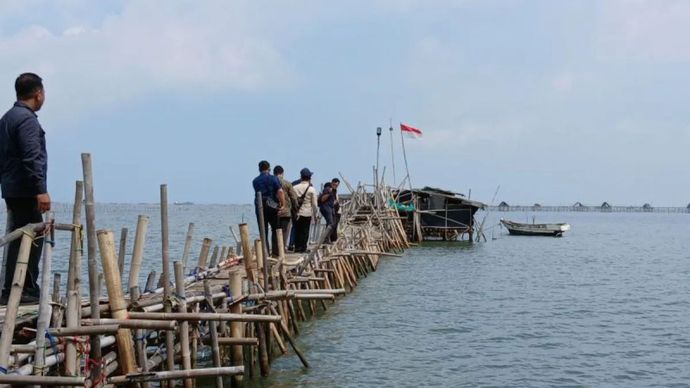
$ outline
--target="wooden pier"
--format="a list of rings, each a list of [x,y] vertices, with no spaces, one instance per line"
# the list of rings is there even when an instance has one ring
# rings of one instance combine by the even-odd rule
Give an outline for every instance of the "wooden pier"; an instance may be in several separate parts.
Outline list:
[[[0,385],[51,385],[96,387],[122,385],[148,388],[153,383],[172,388],[176,381],[193,388],[196,378],[215,377],[216,387],[242,384],[242,380],[269,376],[271,360],[281,355],[298,357],[304,369],[317,362],[299,349],[295,341],[301,323],[314,317],[351,291],[372,271],[376,271],[381,256],[396,256],[410,246],[396,210],[377,206],[371,198],[388,195],[384,189],[372,196],[363,185],[352,189],[351,200],[342,205],[342,218],[338,230],[339,240],[333,244],[324,243],[331,229],[317,230],[307,254],[286,254],[283,249],[282,235],[278,232],[280,251],[278,257],[268,257],[263,239],[251,240],[248,224],[239,224],[239,237],[235,243],[218,244],[211,250],[212,242],[206,238],[195,264],[189,256],[194,227],[190,225],[185,242],[168,241],[167,186],[161,184],[161,257],[143,258],[147,219],[139,216],[127,285],[123,281],[125,242],[116,243],[114,231],[97,229],[90,155],[83,154],[84,182],[76,182],[72,221],[67,224],[59,224],[50,218],[45,223],[28,225],[0,239],[0,246],[21,238],[21,248],[8,303],[0,312]],[[39,305],[20,306],[27,257],[33,239],[46,238],[42,263],[42,292]],[[61,292],[59,279],[51,279],[52,233],[72,233],[67,289]],[[143,291],[137,282],[142,260],[161,262],[159,282],[155,272],[150,273]],[[212,366],[202,367],[197,358],[201,346],[211,346]],[[172,261],[169,256],[169,245],[177,243],[185,246],[183,257]],[[83,255],[88,266],[88,294],[80,279]],[[87,225],[79,224],[83,208],[86,215]],[[107,295],[100,295],[101,284],[106,285]],[[119,235],[124,242],[128,232],[124,231]],[[97,273],[99,261],[103,272]]]

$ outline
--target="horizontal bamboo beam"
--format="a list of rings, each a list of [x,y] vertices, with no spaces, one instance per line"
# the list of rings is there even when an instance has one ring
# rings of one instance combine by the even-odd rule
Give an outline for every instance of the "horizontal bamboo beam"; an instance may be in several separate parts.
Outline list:
[[[236,345],[240,346],[244,345],[253,346],[258,346],[258,339],[250,337],[245,338],[243,337],[218,337],[218,344],[222,346],[227,346]],[[211,344],[211,340],[209,337],[205,337],[202,339],[205,344]]]
[[[42,376],[38,376],[30,375],[32,376],[12,375],[0,375],[0,384],[17,385],[55,386],[84,386],[85,377]]]
[[[130,318],[135,319],[165,320],[174,321],[227,321],[250,322],[276,322],[282,320],[279,315],[240,314],[226,313],[158,313],[136,312],[129,312]]]
[[[92,326],[117,325],[121,328],[130,329],[140,329],[163,330],[176,330],[176,322],[172,321],[141,320],[139,319],[114,319],[103,318],[99,319],[82,319],[82,325],[91,327]]]
[[[111,334],[116,333],[120,326],[116,324],[110,325],[88,326],[69,328],[52,328],[47,330],[50,335],[58,337],[73,336],[94,335],[98,335]]]
[[[201,369],[180,370],[136,373],[108,378],[108,383],[120,385],[138,382],[174,380],[188,378],[240,375],[244,373],[244,366],[235,366],[233,367],[207,368]]]

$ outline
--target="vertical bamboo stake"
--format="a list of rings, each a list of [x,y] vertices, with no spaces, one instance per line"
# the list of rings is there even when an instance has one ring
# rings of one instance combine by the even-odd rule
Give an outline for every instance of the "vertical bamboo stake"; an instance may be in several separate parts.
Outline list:
[[[267,258],[271,256],[268,250],[268,243],[267,236],[268,232],[265,227],[265,215],[263,209],[263,201],[261,192],[256,192],[256,205],[258,209],[259,219],[259,223],[260,239],[263,241],[262,248],[263,257]],[[269,265],[268,264],[263,266],[263,284],[264,292],[268,292]],[[278,233],[277,229],[274,233]]]
[[[187,262],[188,257],[190,253],[194,229],[194,223],[189,223],[188,229],[186,237],[185,242],[182,259],[183,267],[184,268],[186,268]]]
[[[81,312],[80,294],[81,278],[82,237],[81,216],[81,210],[84,190],[82,181],[76,181],[75,196],[72,223],[75,227],[72,233],[67,284],[67,294],[66,327],[73,328],[79,326],[79,316]],[[76,376],[78,363],[76,347],[74,341],[67,341],[65,347],[65,374],[68,376]]]
[[[148,276],[147,279],[144,290],[145,293],[153,291],[154,286],[157,274],[156,271],[151,271]]]
[[[112,231],[106,230],[99,230],[97,233],[100,253],[101,253],[102,264],[108,295],[111,316],[115,319],[127,319],[128,315],[127,311],[127,307],[121,286],[121,279],[115,254],[115,248],[114,237]],[[118,363],[123,374],[133,373],[137,371],[134,355],[134,346],[129,329],[119,329],[116,335],[116,339],[118,359]]]
[[[210,321],[208,322],[211,341],[212,350],[214,366],[217,367],[222,367],[221,363],[220,352],[218,342],[218,322],[214,321]],[[210,285],[207,279],[203,280],[204,292],[206,296],[206,301],[208,305],[212,312],[215,312],[215,309],[211,295]],[[216,376],[216,388],[223,388],[223,376]]]
[[[216,244],[216,246],[214,246],[213,253],[211,254],[211,258],[209,264],[209,268],[212,268],[216,266],[217,264],[219,252],[219,248]]]
[[[217,260],[221,262],[224,261],[226,258],[227,249],[228,247],[226,246],[222,246],[221,252],[219,256],[219,260]]]
[[[263,279],[263,274],[262,270],[264,267],[264,257],[262,247],[262,240],[258,239],[254,241],[254,248],[256,263],[259,275],[259,279]],[[268,292],[266,288],[264,288],[264,292]]]
[[[145,329],[137,329],[135,332],[135,348],[137,359],[137,361],[141,368],[142,373],[148,371],[146,348]],[[135,286],[130,289],[131,302],[134,303],[139,300],[140,296],[140,290],[138,286]],[[142,388],[149,388],[150,384],[147,382],[142,382]]]
[[[233,298],[239,298],[242,294],[242,277],[239,271],[235,271],[230,274],[230,290]],[[243,349],[241,345],[236,345],[232,347],[232,366],[239,366],[243,365]],[[230,324],[231,336],[234,338],[238,338],[242,337],[243,325],[241,322],[232,321]],[[230,313],[241,313],[242,308],[240,303],[233,303],[230,308]],[[235,385],[242,383],[242,375],[237,375],[232,378]]]
[[[239,225],[242,251],[246,274],[249,281],[253,283],[255,282],[255,277],[253,271],[256,267],[255,262],[252,257],[252,252],[249,234],[249,229],[248,224],[244,223]]]
[[[139,215],[138,218],[135,234],[135,238],[130,266],[128,281],[128,289],[138,285],[141,266],[143,259],[143,254],[147,229],[149,221],[149,217],[145,215]]]
[[[33,230],[24,230],[22,237],[9,298],[8,299],[5,318],[0,336],[0,374],[6,374],[9,367],[9,356],[16,323],[16,317],[24,285],[27,269],[29,256],[34,236]]]
[[[50,322],[50,327],[55,327],[61,324],[64,311],[64,303],[61,303],[60,291],[61,275],[60,273],[54,273],[53,279],[53,283],[51,301],[53,306],[51,319]]]
[[[169,250],[168,217],[168,209],[167,184],[160,184],[160,191],[161,227],[162,257],[162,270],[161,279],[163,283],[165,312],[167,313],[172,312],[172,308],[170,299],[172,295],[171,294],[169,277],[170,273],[169,268]],[[166,331],[166,364],[169,371],[175,370],[174,359],[174,333],[171,331]],[[174,381],[170,381],[167,386],[171,387],[174,386]]]
[[[179,324],[179,339],[181,347],[182,367],[183,370],[192,370],[191,364],[189,342],[189,321],[181,321]],[[176,291],[178,302],[178,312],[187,313],[187,306],[185,298],[184,271],[182,262],[176,261],[174,264],[174,270]],[[184,380],[185,388],[193,388],[193,380],[190,378]]]
[[[41,280],[40,300],[37,323],[36,344],[34,367],[33,375],[45,376],[46,351],[45,347],[46,339],[46,332],[50,322],[51,312],[49,288],[51,273],[53,245],[54,234],[52,230],[53,218],[52,212],[49,212],[47,220],[49,225],[44,232],[44,238],[49,241],[44,241]]]
[[[84,180],[85,204],[87,239],[87,254],[91,317],[93,319],[100,319],[99,297],[100,298],[96,252],[97,242],[95,220],[95,205],[91,156],[88,152],[81,154]],[[91,380],[94,381],[101,375],[101,355],[100,336],[96,335],[92,335],[90,341],[90,357],[94,362],[94,366],[91,370]]]
[[[206,269],[210,247],[211,246],[212,240],[208,238],[204,238],[202,244],[202,246],[198,260],[197,270],[200,271]]]
[[[118,265],[121,277],[124,277],[124,267],[126,252],[127,241],[128,229],[126,228],[122,228],[121,231],[119,248],[118,255]]]

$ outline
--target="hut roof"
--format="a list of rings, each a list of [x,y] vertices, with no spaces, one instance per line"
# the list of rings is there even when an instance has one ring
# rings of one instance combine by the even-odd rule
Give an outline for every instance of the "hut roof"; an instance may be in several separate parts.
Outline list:
[[[542,205],[538,203],[536,203],[532,206],[535,207],[542,207]]]
[[[509,207],[509,205],[504,201],[503,201],[497,206],[502,207]]]
[[[582,203],[578,201],[579,202],[577,202],[572,206],[575,207],[584,207],[584,205]]]
[[[607,202],[603,202],[601,206],[599,207],[604,208],[611,208],[611,205]]]
[[[649,203],[645,203],[643,206],[643,209],[651,209],[652,207]]]

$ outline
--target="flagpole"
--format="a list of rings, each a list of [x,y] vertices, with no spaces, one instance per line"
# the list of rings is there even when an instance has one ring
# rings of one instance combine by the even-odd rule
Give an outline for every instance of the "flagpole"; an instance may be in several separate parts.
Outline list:
[[[405,147],[404,138],[402,132],[402,126],[400,131],[403,154],[406,172],[406,177],[408,181],[410,190],[412,190],[412,185],[410,176],[409,171],[408,163],[406,155],[406,151]]]

